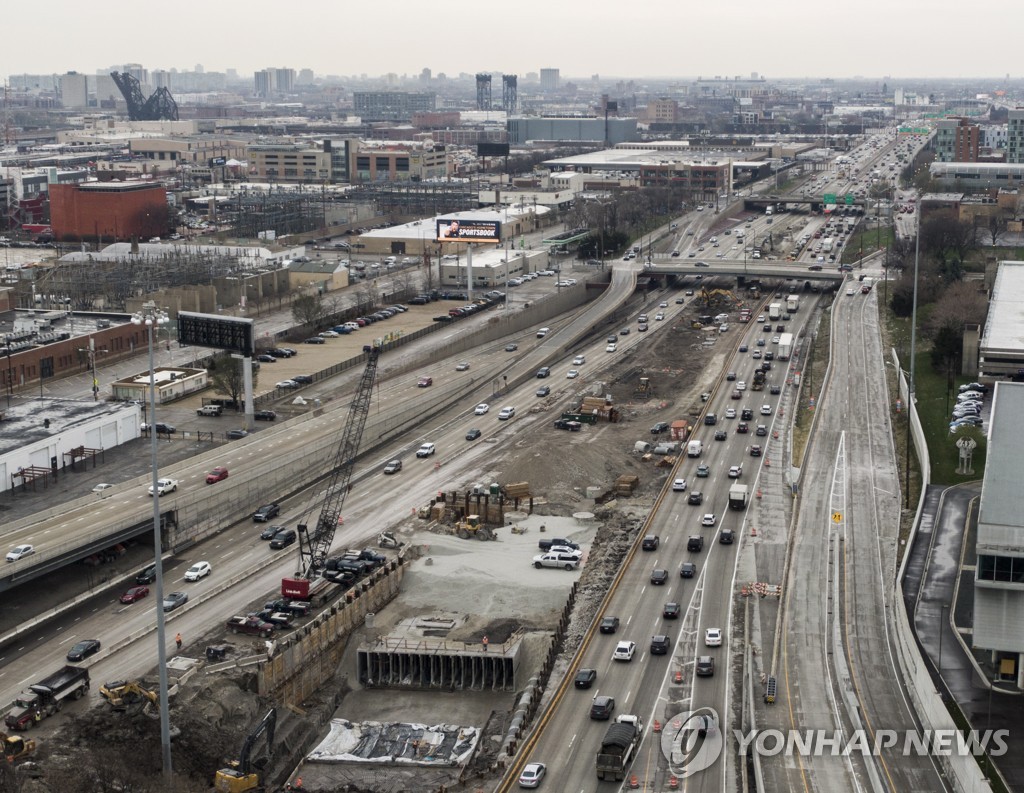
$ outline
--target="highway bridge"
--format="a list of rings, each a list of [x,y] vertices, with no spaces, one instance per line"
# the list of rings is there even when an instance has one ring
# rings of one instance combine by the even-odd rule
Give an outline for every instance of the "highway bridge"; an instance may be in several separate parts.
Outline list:
[[[673,257],[668,254],[655,254],[650,264],[644,266],[645,274],[668,274],[686,276],[723,276],[739,278],[775,278],[779,279],[813,281],[822,284],[829,282],[839,284],[845,279],[846,273],[839,271],[835,264],[822,265],[820,270],[808,269],[817,266],[801,262],[784,262],[761,259],[722,259],[700,260],[701,266],[692,260]]]

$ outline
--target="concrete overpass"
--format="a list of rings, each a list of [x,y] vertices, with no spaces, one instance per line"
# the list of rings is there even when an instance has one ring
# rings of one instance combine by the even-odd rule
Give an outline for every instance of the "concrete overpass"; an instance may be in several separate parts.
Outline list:
[[[759,209],[763,210],[768,204],[792,204],[805,206],[812,211],[820,211],[825,205],[823,194],[810,198],[802,194],[754,194],[743,198],[744,210]],[[857,209],[858,213],[863,213],[870,202],[865,198],[854,198],[852,204],[847,204],[843,193],[836,193],[836,208],[851,206]]]
[[[807,268],[814,266],[801,262],[789,262],[771,261],[764,259],[749,259],[745,260],[724,259],[698,260],[708,266],[697,266],[695,261],[671,256],[667,254],[655,254],[651,263],[644,268],[644,275],[713,276],[723,276],[739,278],[767,278],[810,281],[839,284],[845,279],[846,273],[840,272],[835,264],[823,265],[821,270],[812,270]]]

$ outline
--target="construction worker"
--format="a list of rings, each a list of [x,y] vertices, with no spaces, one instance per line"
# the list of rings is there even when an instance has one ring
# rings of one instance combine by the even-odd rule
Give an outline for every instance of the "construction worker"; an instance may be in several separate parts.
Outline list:
[[[482,645],[483,651],[487,652],[489,641],[488,637],[485,635],[482,639]]]
[[[175,640],[176,644],[178,650],[182,648],[183,641],[180,632],[176,634]]]
[[[294,789],[297,790],[304,790],[303,786],[302,779],[301,777],[297,777],[295,782]]]

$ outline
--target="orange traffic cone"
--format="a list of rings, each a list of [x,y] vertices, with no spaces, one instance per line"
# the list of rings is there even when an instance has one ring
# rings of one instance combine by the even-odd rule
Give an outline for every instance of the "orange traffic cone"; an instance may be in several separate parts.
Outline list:
[[[757,535],[757,531],[756,527],[751,526],[751,536],[756,537]]]
[[[677,670],[674,674],[674,682],[678,684],[682,684],[682,674],[681,670]]]
[[[674,790],[678,789],[678,780],[675,776],[671,776],[669,782],[669,789]]]
[[[656,718],[653,723],[653,732],[660,733],[662,728],[661,724]]]
[[[639,782],[637,776],[633,775],[630,780],[629,789],[639,789]]]

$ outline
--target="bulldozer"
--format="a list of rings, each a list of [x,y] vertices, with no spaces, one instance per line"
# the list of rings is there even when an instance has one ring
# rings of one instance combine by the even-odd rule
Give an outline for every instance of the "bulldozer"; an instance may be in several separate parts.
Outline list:
[[[387,549],[400,549],[405,543],[399,540],[398,540],[394,533],[389,531],[381,531],[378,536],[378,546]]]
[[[99,693],[111,706],[113,710],[121,712],[129,710],[129,706],[148,700],[148,703],[158,708],[159,702],[157,693],[144,687],[139,680],[129,681],[122,680],[107,683],[100,687]]]
[[[479,515],[475,514],[471,514],[466,516],[464,520],[460,520],[455,523],[455,532],[461,539],[468,539],[475,536],[478,540],[484,541],[496,539],[494,531],[482,523]]]
[[[276,725],[276,709],[271,709],[256,726],[246,739],[237,760],[230,761],[225,768],[220,769],[215,776],[214,789],[219,793],[242,793],[263,790],[262,773],[273,753],[273,744]],[[266,754],[255,761],[251,757],[255,744],[265,735],[266,737]]]
[[[8,763],[12,764],[34,753],[36,749],[36,742],[32,739],[26,739],[19,736],[9,735],[0,731],[0,738],[2,738],[4,749],[4,755]]]

